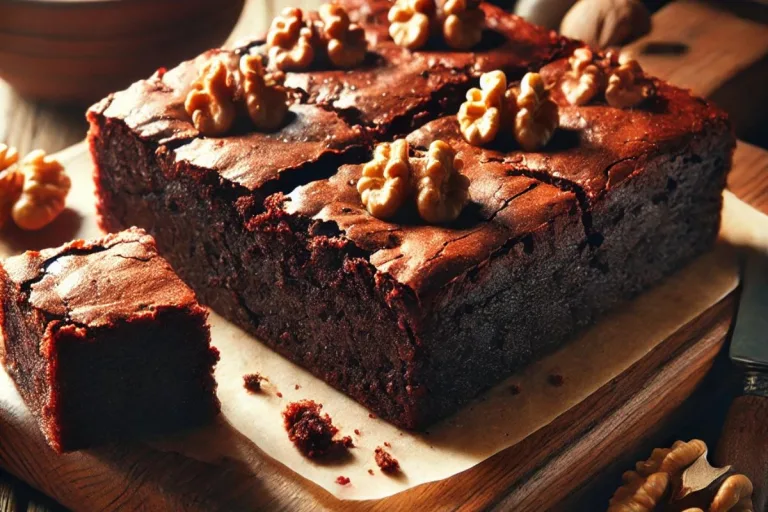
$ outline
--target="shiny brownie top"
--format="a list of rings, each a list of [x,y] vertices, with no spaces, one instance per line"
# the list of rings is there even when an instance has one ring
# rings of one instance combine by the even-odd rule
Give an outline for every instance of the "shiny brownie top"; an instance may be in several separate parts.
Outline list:
[[[198,308],[194,292],[180,280],[166,261],[158,255],[153,238],[140,229],[133,228],[116,234],[111,234],[97,240],[76,240],[58,248],[32,251],[7,259],[3,265],[10,281],[28,296],[29,305],[45,315],[88,327],[106,326],[118,321],[129,321],[134,318],[154,315],[160,310]]]

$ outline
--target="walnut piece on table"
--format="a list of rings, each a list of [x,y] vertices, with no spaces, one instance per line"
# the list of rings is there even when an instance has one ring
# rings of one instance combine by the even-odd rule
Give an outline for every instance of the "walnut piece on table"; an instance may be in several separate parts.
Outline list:
[[[624,483],[614,494],[609,503],[608,512],[648,512],[664,510],[677,510],[691,512],[722,512],[753,511],[751,496],[753,490],[751,482],[744,475],[734,474],[730,467],[714,468],[706,461],[707,445],[698,439],[687,442],[676,441],[671,448],[660,448],[654,449],[649,459],[637,463],[635,469],[627,472],[622,476]]]
[[[35,230],[40,229],[50,223],[64,210],[66,198],[71,187],[71,180],[66,174],[63,167],[57,160],[38,149],[27,155],[19,164],[19,170],[23,177],[23,184],[20,196],[12,208],[12,217],[17,226],[25,230]]]

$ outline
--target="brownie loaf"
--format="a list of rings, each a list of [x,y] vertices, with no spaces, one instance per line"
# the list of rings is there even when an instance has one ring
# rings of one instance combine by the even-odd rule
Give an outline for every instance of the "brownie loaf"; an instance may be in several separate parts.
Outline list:
[[[421,428],[453,412],[479,392],[562,343],[604,311],[660,280],[711,246],[718,231],[722,191],[735,142],[725,115],[707,102],[655,79],[656,95],[638,109],[616,109],[601,101],[585,106],[571,106],[556,92],[561,128],[544,151],[526,152],[508,143],[480,149],[463,141],[453,113],[481,72],[502,68],[511,81],[537,69],[555,92],[566,68],[568,55],[578,45],[483,3],[488,27],[479,51],[460,52],[437,48],[413,53],[394,46],[386,35],[387,2],[346,2],[352,17],[364,25],[371,47],[363,69],[342,72],[319,69],[286,74],[286,82],[301,100],[290,108],[296,119],[269,136],[241,127],[227,137],[203,137],[197,134],[182,104],[197,69],[214,56],[233,59],[244,52],[262,52],[259,39],[232,52],[215,51],[108,97],[89,111],[91,151],[95,160],[102,224],[112,231],[136,223],[156,235],[160,249],[207,304],[283,354],[400,427]],[[463,157],[472,200],[459,218],[447,226],[427,225],[406,213],[390,221],[375,219],[363,207],[355,185],[374,144],[404,132],[417,156],[435,139],[450,143]]]
[[[81,449],[109,441],[131,439],[145,435],[165,433],[197,425],[213,418],[220,411],[212,371],[219,354],[211,345],[206,310],[197,303],[193,291],[174,274],[169,264],[158,255],[153,239],[141,230],[132,229],[94,241],[75,241],[56,249],[32,251],[8,259],[0,269],[0,330],[3,336],[0,358],[53,450],[60,452]]]

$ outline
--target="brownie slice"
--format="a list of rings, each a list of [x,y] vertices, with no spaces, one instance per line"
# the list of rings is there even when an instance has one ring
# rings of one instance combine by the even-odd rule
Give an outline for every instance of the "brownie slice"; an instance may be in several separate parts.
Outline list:
[[[213,371],[219,352],[211,346],[206,310],[197,303],[194,292],[177,277],[167,262],[158,255],[153,238],[140,229],[131,229],[93,241],[78,240],[55,249],[28,252],[6,260],[0,271],[0,327],[3,339],[1,359],[51,447],[59,453],[90,447],[105,442],[170,432],[207,422],[220,411]]]

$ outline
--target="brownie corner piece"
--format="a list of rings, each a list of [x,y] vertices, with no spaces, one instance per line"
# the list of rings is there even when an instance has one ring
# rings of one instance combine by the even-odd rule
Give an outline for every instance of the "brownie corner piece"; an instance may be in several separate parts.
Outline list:
[[[91,447],[102,443],[164,433],[198,425],[212,419],[220,409],[213,372],[219,353],[211,344],[206,310],[197,303],[194,292],[177,277],[168,263],[158,255],[153,239],[143,231],[134,228],[96,240],[77,240],[58,248],[28,252],[6,260],[0,270],[0,328],[2,332],[2,361],[50,446],[59,453]]]

